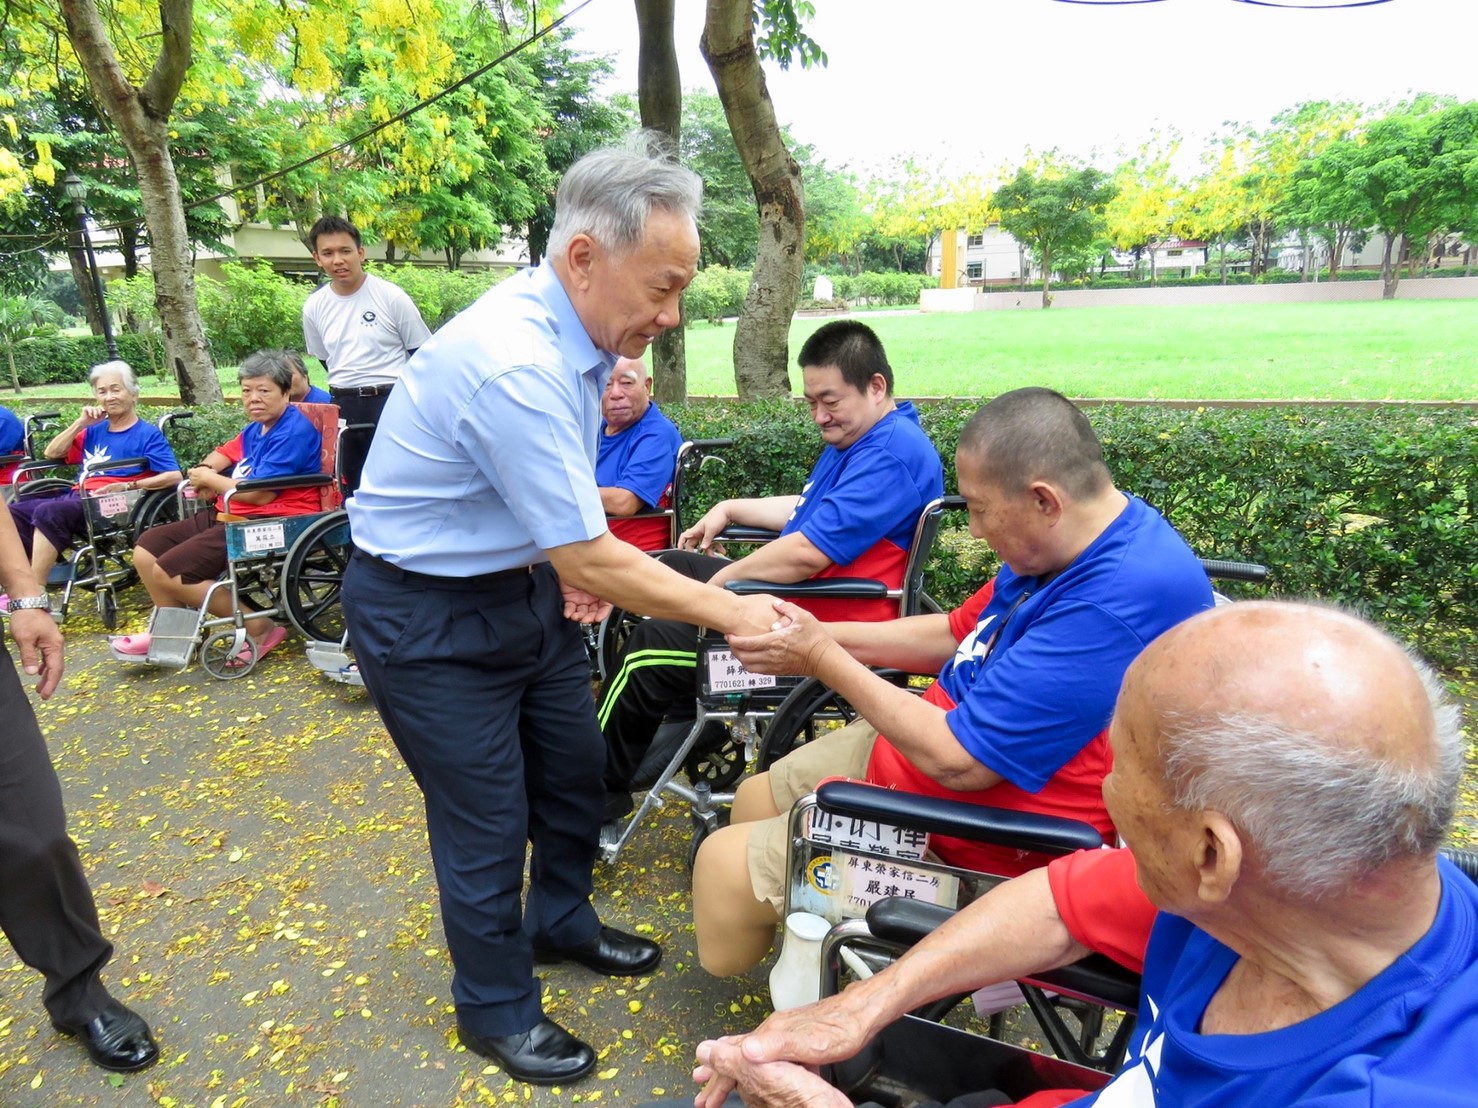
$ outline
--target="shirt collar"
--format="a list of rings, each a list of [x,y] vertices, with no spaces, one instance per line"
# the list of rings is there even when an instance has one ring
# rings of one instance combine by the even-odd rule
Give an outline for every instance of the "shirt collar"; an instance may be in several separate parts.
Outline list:
[[[546,257],[535,270],[531,277],[535,291],[552,310],[564,347],[566,356],[571,364],[579,367],[582,374],[595,376],[603,388],[606,377],[613,368],[618,356],[598,348],[590,338],[556,272],[550,261]]]

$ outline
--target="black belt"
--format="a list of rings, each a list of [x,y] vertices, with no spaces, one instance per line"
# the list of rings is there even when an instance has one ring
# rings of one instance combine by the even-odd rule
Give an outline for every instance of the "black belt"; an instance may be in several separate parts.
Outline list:
[[[358,397],[362,398],[380,396],[388,393],[394,387],[394,383],[375,386],[365,386],[338,388],[330,386],[329,391],[332,397]]]
[[[353,557],[363,558],[376,572],[402,582],[413,582],[428,587],[454,591],[474,591],[496,583],[509,581],[520,578],[527,579],[542,563],[517,567],[478,575],[453,577],[428,574],[404,569],[378,556],[356,549]]]

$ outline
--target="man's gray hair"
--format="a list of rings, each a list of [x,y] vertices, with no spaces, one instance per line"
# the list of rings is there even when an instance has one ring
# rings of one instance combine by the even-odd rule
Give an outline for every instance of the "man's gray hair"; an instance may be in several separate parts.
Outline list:
[[[671,150],[671,141],[656,131],[638,131],[624,146],[599,149],[583,156],[565,174],[556,192],[556,213],[545,252],[549,258],[562,257],[574,235],[585,233],[618,258],[624,256],[642,242],[651,210],[660,209],[697,220],[702,198],[702,181],[695,173],[679,164]]]
[[[127,362],[120,360],[111,360],[92,367],[89,373],[89,384],[95,387],[98,380],[101,376],[109,374],[118,374],[125,388],[136,398],[141,392],[135,375],[131,367]]]
[[[240,364],[238,370],[238,380],[243,382],[249,379],[264,378],[270,379],[284,392],[290,391],[292,384],[292,370],[283,350],[260,350],[246,357]]]
[[[1442,843],[1452,819],[1464,764],[1464,747],[1458,711],[1431,670],[1408,652],[1425,690],[1435,725],[1434,758],[1429,766],[1404,765],[1330,742],[1328,738],[1244,713],[1225,715],[1213,720],[1169,719],[1163,724],[1162,749],[1168,788],[1173,805],[1189,811],[1213,809],[1229,818],[1254,846],[1269,881],[1282,892],[1306,899],[1318,899],[1336,892],[1398,857],[1428,855]]]

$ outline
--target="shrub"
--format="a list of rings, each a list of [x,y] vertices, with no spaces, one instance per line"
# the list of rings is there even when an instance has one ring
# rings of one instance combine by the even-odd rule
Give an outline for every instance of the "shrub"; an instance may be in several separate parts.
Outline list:
[[[23,386],[34,386],[46,384],[86,382],[91,367],[110,359],[103,337],[90,335],[78,336],[51,335],[21,341],[14,347],[17,371]],[[141,374],[149,372],[152,364],[146,347],[136,336],[124,331],[114,336],[120,357]]]
[[[705,320],[716,324],[726,317],[739,315],[742,310],[751,275],[749,271],[732,269],[714,264],[699,271],[684,292],[683,307],[687,318],[691,320]]]
[[[1118,483],[1160,508],[1202,556],[1262,562],[1272,571],[1268,588],[1228,585],[1224,592],[1318,597],[1357,608],[1384,623],[1441,664],[1478,663],[1471,631],[1478,620],[1478,424],[1472,412],[1457,409],[1287,407],[1183,410],[1152,406],[1101,407],[1088,410]],[[795,493],[820,448],[803,404],[782,400],[744,405],[721,401],[696,402],[667,410],[687,437],[734,437],[737,445],[723,452],[727,465],[705,467],[683,514],[689,521],[722,497]],[[967,544],[951,542],[936,560],[930,592],[956,603],[979,581],[984,554]],[[923,427],[948,461],[976,401],[946,400],[921,405]],[[947,487],[954,492],[954,475],[946,464]]]
[[[202,319],[215,362],[231,365],[259,349],[282,347],[301,350],[303,346],[301,315],[303,304],[312,290],[304,283],[292,280],[264,265],[227,263],[222,268],[222,281],[203,276],[197,278],[197,292]]]
[[[510,274],[513,270],[497,271],[490,270],[474,272],[405,265],[395,266],[381,266],[373,267],[373,273],[403,289],[416,305],[428,327],[433,331],[471,304],[485,292]]]

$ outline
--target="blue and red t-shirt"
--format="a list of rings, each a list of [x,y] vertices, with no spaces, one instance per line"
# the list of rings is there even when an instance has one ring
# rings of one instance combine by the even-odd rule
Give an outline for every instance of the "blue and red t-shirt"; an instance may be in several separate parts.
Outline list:
[[[23,422],[7,408],[0,407],[0,455],[6,455],[23,453],[25,432]],[[0,467],[0,485],[9,483],[16,467],[20,462],[12,462]]]
[[[162,431],[152,423],[138,419],[128,427],[119,431],[111,431],[106,420],[83,429],[74,439],[64,460],[69,464],[96,464],[110,459],[145,458],[147,463],[141,468],[136,465],[106,470],[88,477],[84,485],[90,489],[180,469],[179,464]]]
[[[1109,836],[1113,831],[1100,788],[1112,764],[1106,731],[1125,671],[1145,646],[1167,629],[1213,604],[1212,590],[1198,560],[1178,534],[1154,509],[1132,495],[1121,513],[1070,566],[1051,578],[1019,577],[1007,567],[950,616],[950,627],[960,645],[924,698],[944,710],[953,735],[973,758],[1005,779],[991,788],[961,793],[937,784],[880,735],[868,766],[868,781],[920,794],[1083,820]],[[932,846],[944,861],[1010,877],[1045,863],[1044,855],[940,837]]]
[[[637,497],[647,510],[669,507],[671,486],[678,452],[683,440],[681,434],[653,402],[636,423],[612,435],[606,435],[606,424],[602,420],[596,467],[597,486],[625,489]],[[610,517],[610,533],[642,550],[651,551],[664,549],[671,545],[671,523],[665,517]]]
[[[812,578],[859,577],[885,581],[891,589],[900,586],[915,526],[925,506],[943,494],[943,471],[938,452],[920,426],[915,406],[904,400],[844,451],[827,445],[810,473],[797,505],[780,535],[799,531],[833,563]],[[820,620],[886,620],[899,615],[896,600],[864,600],[806,600],[802,605]]]
[[[322,472],[321,444],[322,437],[317,427],[291,403],[269,431],[264,433],[261,423],[249,422],[238,437],[217,450],[235,463],[234,478],[240,480],[317,474]],[[267,504],[254,505],[232,500],[231,513],[245,517],[298,515],[319,512],[322,507],[321,491],[316,487],[280,490]]]

